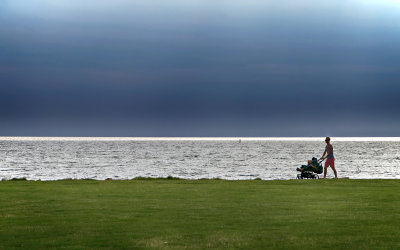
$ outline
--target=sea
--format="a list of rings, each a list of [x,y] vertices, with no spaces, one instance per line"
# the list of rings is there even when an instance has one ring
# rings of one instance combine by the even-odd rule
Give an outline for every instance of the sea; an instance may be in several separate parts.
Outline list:
[[[139,177],[157,178],[170,176],[180,178],[190,179],[217,178],[231,180],[262,179],[267,180],[282,180],[295,179],[298,173],[296,169],[313,157],[320,158],[324,152],[325,146],[324,138],[311,137],[303,138],[208,138],[178,138],[88,137],[0,137],[0,180],[7,180],[15,178],[24,178],[32,180],[91,179],[102,180],[111,178],[124,180]],[[334,148],[335,162],[339,177],[354,179],[400,179],[400,137],[333,137],[331,142]],[[329,168],[327,178],[333,178],[333,172]]]

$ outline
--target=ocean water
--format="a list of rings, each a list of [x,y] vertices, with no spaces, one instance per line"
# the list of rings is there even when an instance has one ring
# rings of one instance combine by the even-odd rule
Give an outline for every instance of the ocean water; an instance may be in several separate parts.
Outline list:
[[[189,179],[212,178],[219,178],[232,180],[261,178],[266,180],[279,179],[294,179],[298,173],[295,169],[313,157],[321,157],[325,147],[324,138],[140,138],[49,138],[27,137],[0,137],[0,179],[25,178],[33,180],[83,179],[88,178],[102,180],[109,178],[116,179],[129,179],[137,177],[165,177],[170,176]],[[336,160],[335,162],[339,177],[348,177],[353,179],[380,178],[400,179],[400,138],[332,138],[332,143]],[[333,177],[333,173],[329,169],[327,177]]]

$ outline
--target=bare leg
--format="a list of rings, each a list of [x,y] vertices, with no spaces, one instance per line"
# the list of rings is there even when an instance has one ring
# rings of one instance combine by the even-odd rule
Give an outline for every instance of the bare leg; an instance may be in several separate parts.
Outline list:
[[[325,166],[324,169],[324,180],[326,178],[327,170],[328,166]]]
[[[331,167],[334,172],[335,178],[339,178],[337,176],[337,172],[334,166],[331,166]]]

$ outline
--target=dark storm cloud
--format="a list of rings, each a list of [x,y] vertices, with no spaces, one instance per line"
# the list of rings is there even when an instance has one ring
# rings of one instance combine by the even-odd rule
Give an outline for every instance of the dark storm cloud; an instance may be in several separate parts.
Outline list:
[[[400,131],[399,120],[400,102],[400,34],[397,28],[400,22],[395,16],[400,7],[390,2],[368,1],[350,1],[346,3],[311,1],[292,2],[239,1],[235,3],[228,1],[170,1],[163,3],[151,1],[144,3],[132,1],[102,2],[52,1],[5,1],[0,6],[0,111],[2,135],[11,135],[206,136],[318,136],[326,134],[348,136],[396,136]]]

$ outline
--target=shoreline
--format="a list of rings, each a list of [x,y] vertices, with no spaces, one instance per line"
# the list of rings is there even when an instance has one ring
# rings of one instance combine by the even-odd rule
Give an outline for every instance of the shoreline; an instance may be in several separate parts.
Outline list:
[[[371,181],[400,181],[400,179],[392,178],[381,178],[359,179],[354,179],[347,177],[331,178],[309,179],[305,179],[301,180],[293,178],[294,179],[273,179],[273,180],[257,178],[253,179],[241,179],[235,180],[231,179],[213,178],[190,179],[174,177],[170,176],[171,177],[162,177],[158,178],[148,177],[139,177],[128,179],[114,179],[110,178],[104,179],[94,179],[90,178],[80,179],[75,179],[69,178],[53,180],[34,180],[23,178],[2,179],[0,182],[59,182],[63,182],[67,181],[76,182],[92,181],[97,182],[118,182],[141,181],[184,181],[193,182],[210,181],[233,182],[300,182],[315,182],[328,180],[337,181],[344,181],[342,180],[351,181],[358,181],[362,182]]]

